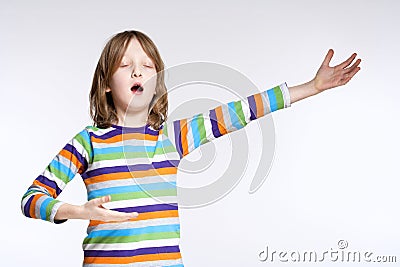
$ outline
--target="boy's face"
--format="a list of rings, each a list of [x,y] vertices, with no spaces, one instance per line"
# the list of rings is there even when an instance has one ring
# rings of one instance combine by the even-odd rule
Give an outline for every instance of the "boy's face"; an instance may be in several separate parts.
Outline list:
[[[112,91],[111,92],[116,109],[119,116],[124,115],[126,111],[126,116],[138,114],[138,112],[141,114],[148,111],[149,105],[155,93],[157,77],[157,72],[154,63],[146,54],[136,38],[132,38],[129,43],[127,49],[117,70],[113,75],[110,83],[110,87],[106,89],[106,92]],[[133,89],[133,87],[136,83],[140,83],[143,87],[143,91]]]

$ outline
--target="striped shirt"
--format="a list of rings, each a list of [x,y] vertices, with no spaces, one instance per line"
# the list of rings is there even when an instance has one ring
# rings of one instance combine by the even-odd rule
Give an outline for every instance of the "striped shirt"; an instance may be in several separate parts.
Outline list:
[[[203,144],[226,134],[242,128],[251,121],[277,110],[290,107],[290,97],[286,82],[273,88],[216,107],[205,112],[186,118],[163,123],[158,131],[148,124],[141,127],[130,127],[114,125],[108,128],[99,128],[88,125],[68,142],[33,182],[21,199],[21,208],[24,215],[31,218],[41,219],[58,225],[68,220],[54,220],[57,210],[64,202],[57,198],[69,182],[78,174],[82,177],[88,193],[88,200],[111,195],[111,201],[105,204],[107,208],[122,212],[138,212],[140,216],[123,222],[109,222],[94,220],[89,221],[86,236],[83,241],[84,258],[83,267],[128,266],[184,266],[179,247],[180,231],[176,182],[178,165],[183,157]]]

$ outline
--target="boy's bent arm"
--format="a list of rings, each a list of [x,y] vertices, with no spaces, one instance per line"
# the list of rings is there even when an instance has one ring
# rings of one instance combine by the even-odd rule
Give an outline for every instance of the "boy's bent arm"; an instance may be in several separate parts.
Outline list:
[[[84,129],[73,137],[60,151],[53,159],[44,170],[34,181],[22,197],[21,202],[21,208],[22,212],[26,217],[43,220],[58,224],[66,221],[68,219],[57,220],[55,216],[59,208],[66,203],[56,199],[68,183],[74,178],[77,173],[81,174],[87,170],[88,166],[91,162],[92,154],[93,153],[90,141],[90,137],[88,131]]]

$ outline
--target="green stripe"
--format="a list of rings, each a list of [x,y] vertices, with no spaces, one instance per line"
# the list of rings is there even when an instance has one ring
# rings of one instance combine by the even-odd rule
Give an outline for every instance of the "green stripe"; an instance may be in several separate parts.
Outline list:
[[[198,130],[200,138],[200,144],[203,144],[208,142],[208,140],[206,138],[206,132],[204,123],[204,119],[203,114],[199,114],[196,119],[197,124],[198,126]]]
[[[163,134],[165,134],[168,138],[168,128],[167,124],[164,124],[163,130]]]
[[[155,155],[162,155],[166,153],[175,152],[176,150],[174,146],[170,145],[171,146],[157,147],[153,153],[153,151],[143,152],[120,152],[105,154],[100,154],[95,156],[94,162],[96,162],[104,160],[114,160],[118,159],[135,158],[147,158],[152,157]]]
[[[23,199],[30,195],[34,194],[38,192],[39,192],[43,193],[37,189],[29,188],[31,189],[27,189],[29,190],[23,195],[22,199]]]
[[[60,202],[61,201],[54,199],[56,200],[53,200],[47,205],[46,210],[46,220],[49,221],[50,221],[50,216],[53,208],[56,203]]]
[[[244,115],[242,107],[241,101],[235,101],[234,104],[235,110],[240,122],[242,126],[242,127],[246,126],[245,116]]]
[[[147,198],[163,196],[176,196],[177,194],[177,190],[175,187],[174,189],[154,190],[134,192],[128,192],[115,194],[111,194],[111,197],[113,201],[124,200],[138,199],[143,198]],[[87,199],[89,200],[93,199],[91,198],[92,199]]]
[[[282,92],[279,86],[275,86],[273,91],[275,95],[277,102],[277,109],[282,109],[284,106],[284,102]]]
[[[149,233],[137,235],[129,236],[123,236],[103,237],[85,238],[82,244],[108,243],[106,244],[121,243],[136,242],[146,240],[156,240],[161,239],[176,238],[180,237],[180,231],[176,231],[172,232],[167,232]]]
[[[46,169],[51,173],[58,177],[61,180],[66,184],[70,181],[68,175],[67,175],[59,170],[55,168],[52,168],[49,164]],[[60,162],[57,163],[61,164]]]
[[[75,140],[79,142],[84,148],[88,155],[90,159],[92,159],[92,148],[90,144],[90,136],[86,130],[85,128],[84,130],[83,130],[75,136]],[[90,161],[87,163],[91,163],[91,160],[88,160]]]

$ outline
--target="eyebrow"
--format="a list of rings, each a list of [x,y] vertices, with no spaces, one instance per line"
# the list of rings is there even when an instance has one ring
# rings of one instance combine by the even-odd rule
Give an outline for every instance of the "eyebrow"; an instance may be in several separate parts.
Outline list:
[[[132,59],[127,56],[125,54],[121,59],[121,61],[126,60],[130,60]],[[144,58],[146,62],[148,60],[152,62],[154,61],[149,57],[148,56]]]

